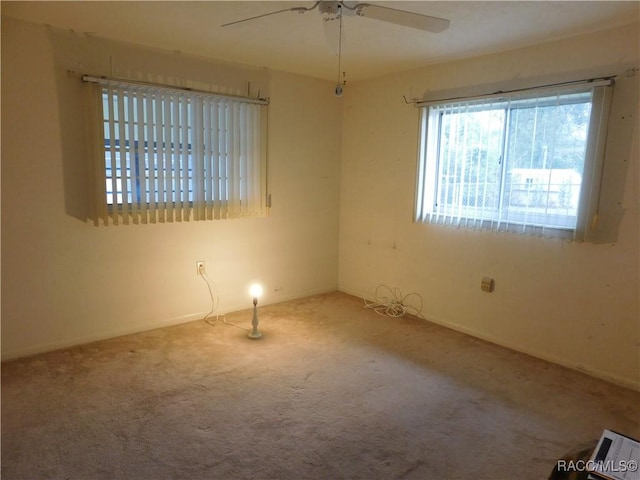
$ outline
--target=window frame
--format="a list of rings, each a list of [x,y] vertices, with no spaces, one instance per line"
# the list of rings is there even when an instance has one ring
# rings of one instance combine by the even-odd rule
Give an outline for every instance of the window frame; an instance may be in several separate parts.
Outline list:
[[[597,223],[600,189],[608,118],[614,81],[614,76],[606,78],[518,90],[487,95],[415,102],[414,105],[420,109],[414,219],[414,223],[437,223],[455,226],[498,231],[507,231],[530,235],[570,238],[579,241],[585,241]],[[583,173],[577,208],[575,226],[552,224],[544,225],[518,222],[514,216],[506,220],[500,218],[503,198],[506,193],[505,180],[509,172],[506,158],[510,112],[518,108],[530,108],[539,97],[544,97],[548,104],[560,104],[585,103],[579,99],[586,91],[591,93],[591,112],[588,124]],[[439,174],[441,149],[442,121],[443,107],[468,102],[471,108],[483,111],[505,109],[501,153],[500,201],[493,217],[474,218],[469,212],[477,207],[467,207],[462,215],[453,215],[444,207],[438,208],[436,201],[441,178]],[[557,103],[549,100],[557,95],[574,96]],[[433,137],[438,138],[437,142],[432,141]],[[522,212],[521,219],[527,215]]]
[[[267,170],[267,144],[268,100],[236,96],[170,86],[84,75],[82,80],[88,84],[94,165],[94,224],[99,225],[205,220],[253,216],[264,216],[268,213]]]

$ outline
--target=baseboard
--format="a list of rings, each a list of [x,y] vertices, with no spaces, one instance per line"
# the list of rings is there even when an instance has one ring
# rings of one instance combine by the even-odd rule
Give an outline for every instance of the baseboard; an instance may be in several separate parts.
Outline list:
[[[431,317],[424,320],[476,338],[556,364],[636,391],[640,391],[640,381],[629,380],[598,369],[582,365],[565,358],[555,356],[546,352],[527,348],[463,326],[450,322]],[[130,328],[118,329],[56,342],[47,343],[28,348],[6,351],[2,351],[0,357],[3,362],[33,355],[122,336],[185,323],[202,319],[205,313],[197,313]],[[271,298],[262,305],[268,305],[336,291],[336,288],[323,288],[287,295],[279,295]],[[248,305],[234,305],[229,308],[227,313],[249,309]],[[366,298],[366,295],[346,289],[338,289],[342,292],[360,298]]]
[[[0,356],[2,361],[12,360],[33,355],[86,344],[93,342],[156,329],[185,323],[200,319],[206,314],[198,313],[175,318],[128,328],[109,330],[98,333],[55,342],[48,343],[22,349],[3,351]]]
[[[615,375],[608,372],[584,365],[565,358],[556,356],[547,352],[526,348],[521,345],[506,341],[473,329],[456,324],[455,323],[431,317],[425,317],[426,322],[427,321],[450,329],[524,354],[583,373],[590,376],[640,392],[640,380],[632,380]],[[373,298],[367,298],[366,294],[341,288],[339,291],[357,297],[373,301]]]
[[[287,294],[282,294],[278,293],[274,294],[270,294],[263,299],[260,299],[259,306],[266,306],[313,296],[325,294],[338,291],[336,286],[309,290]],[[233,304],[226,307],[224,311],[219,312],[220,315],[246,310],[253,308],[250,299],[246,302],[241,304]]]
[[[60,341],[47,343],[22,349],[11,350],[7,351],[3,350],[0,354],[1,361],[7,361],[66,348],[82,345],[94,342],[142,332],[185,323],[202,319],[206,314],[206,312],[200,312],[152,323],[144,324],[134,327],[104,331],[99,333],[88,335]],[[263,306],[336,291],[335,287],[310,290],[303,292],[293,293],[286,295],[271,296],[267,301],[261,303]],[[246,304],[231,305],[226,312],[220,312],[220,314],[246,310],[252,308],[250,299]]]

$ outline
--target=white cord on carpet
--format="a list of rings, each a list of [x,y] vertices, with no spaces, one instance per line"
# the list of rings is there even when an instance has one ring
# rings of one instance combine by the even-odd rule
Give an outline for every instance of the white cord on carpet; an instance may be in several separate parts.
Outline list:
[[[212,317],[217,310],[219,305],[219,298],[216,291],[215,298],[212,287],[206,276],[205,272],[201,270],[200,275],[206,283],[210,295],[211,303],[211,310],[202,318],[206,323],[212,326],[216,326],[219,318],[221,317],[224,324],[238,328],[247,331],[251,331],[251,329],[242,327],[230,322],[227,322],[226,319],[225,314],[215,314],[215,320],[211,321],[210,317]]]
[[[403,296],[401,290],[397,287],[392,289],[385,285],[377,285],[375,292],[374,301],[369,301],[364,297],[365,308],[369,308],[375,311],[379,315],[391,317],[401,317],[407,314],[415,316],[419,318],[424,319],[421,313],[423,306],[423,298],[418,294],[413,292]],[[415,300],[419,300],[419,307],[414,304]]]

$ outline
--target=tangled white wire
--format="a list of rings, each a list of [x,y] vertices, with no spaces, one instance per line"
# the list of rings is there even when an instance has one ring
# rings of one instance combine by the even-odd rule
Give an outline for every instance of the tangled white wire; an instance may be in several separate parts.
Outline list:
[[[418,294],[413,292],[403,296],[399,288],[391,288],[385,285],[379,285],[375,291],[375,297],[374,301],[369,301],[364,297],[365,308],[370,308],[380,315],[392,317],[401,317],[407,314],[415,316],[419,318],[423,318],[421,313],[423,305],[422,297]],[[419,300],[418,306],[414,305],[416,300]]]

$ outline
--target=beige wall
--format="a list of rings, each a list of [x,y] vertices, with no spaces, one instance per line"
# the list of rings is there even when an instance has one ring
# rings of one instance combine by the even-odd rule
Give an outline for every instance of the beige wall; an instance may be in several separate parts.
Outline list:
[[[426,318],[470,334],[636,388],[640,386],[640,314],[639,310],[638,75],[627,77],[627,68],[639,66],[638,24],[628,27],[531,48],[446,64],[352,85],[345,98],[342,158],[339,289],[358,295],[372,295],[378,283],[400,288],[404,294],[415,292],[423,297]],[[618,75],[608,140],[603,198],[602,233],[598,244],[581,244],[412,223],[414,199],[418,110],[405,104],[402,97],[437,97],[439,92],[474,93],[612,74]],[[479,289],[483,275],[495,278],[496,291],[488,295]]]
[[[333,97],[333,84],[294,75],[250,69],[102,41],[3,18],[2,31],[2,357],[6,358],[198,318],[210,309],[206,285],[195,274],[195,260],[204,260],[220,295],[221,312],[250,307],[246,291],[249,281],[259,279],[266,285],[266,303],[337,289],[358,295],[370,295],[379,283],[423,296],[425,316],[435,322],[623,384],[640,388],[638,129],[638,76],[626,77],[625,71],[639,64],[637,25],[551,44],[437,66],[350,85],[341,101]],[[603,231],[599,244],[581,244],[412,224],[418,111],[402,101],[402,97],[438,96],[441,92],[469,93],[618,73],[605,170]],[[193,80],[195,86],[212,86],[233,92],[245,90],[247,79],[270,96],[270,187],[274,198],[270,217],[258,219],[99,228],[86,221],[86,174],[82,86],[67,70],[100,74],[111,73],[163,81]],[[480,280],[485,274],[496,279],[495,293],[480,292]]]
[[[203,317],[211,308],[207,286],[196,274],[195,261],[205,260],[208,273],[219,293],[221,313],[251,307],[248,284],[255,279],[264,283],[266,304],[336,289],[339,197],[341,103],[334,97],[332,83],[287,74],[218,64],[182,55],[126,46],[5,18],[2,25],[2,355],[3,359]],[[95,228],[87,219],[87,159],[84,133],[83,86],[77,78],[68,76],[67,70],[95,74],[113,74],[168,81],[197,80],[196,86],[218,86],[228,92],[246,92],[247,82],[271,97],[269,151],[273,208],[268,218]]]

